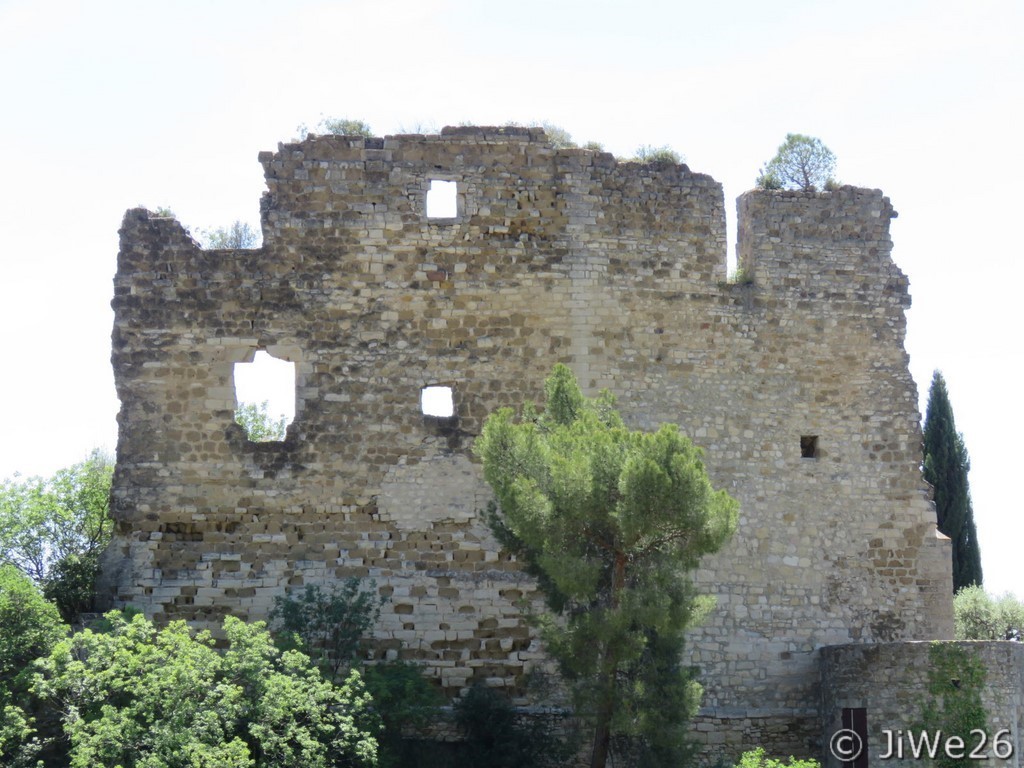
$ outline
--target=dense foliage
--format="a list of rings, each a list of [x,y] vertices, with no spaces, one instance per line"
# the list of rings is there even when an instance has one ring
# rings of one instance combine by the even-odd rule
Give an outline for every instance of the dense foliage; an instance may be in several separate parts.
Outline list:
[[[833,175],[835,171],[836,157],[820,139],[800,134],[787,134],[784,142],[778,147],[776,155],[763,166],[756,183],[758,187],[765,189],[791,189],[812,190],[829,187],[834,184]]]
[[[812,759],[797,759],[790,756],[787,761],[767,756],[763,747],[745,752],[741,757],[735,768],[820,768],[820,763]]]
[[[960,640],[1012,640],[1021,641],[1024,637],[1024,604],[1009,594],[996,598],[986,593],[981,586],[973,585],[961,589],[954,597],[955,639]]]
[[[931,385],[924,427],[924,477],[933,487],[938,529],[952,540],[953,593],[967,586],[982,584],[983,578],[980,554],[973,514],[968,479],[970,464],[968,454],[961,434],[956,429],[953,413],[945,382],[940,372],[935,371]]]
[[[430,741],[409,736],[427,727],[438,715],[444,697],[426,680],[419,668],[409,663],[394,661],[367,666],[364,670],[365,685],[372,696],[374,709],[381,721],[381,728],[378,734],[380,768],[415,768],[444,764],[444,748]]]
[[[736,528],[738,503],[724,492],[712,489],[699,450],[672,425],[664,425],[655,433],[633,432],[625,427],[608,392],[593,400],[584,397],[570,369],[558,364],[545,383],[546,403],[543,414],[527,403],[518,419],[508,407],[489,416],[476,447],[498,502],[488,517],[501,543],[522,560],[545,592],[550,612],[538,618],[548,649],[573,687],[577,714],[593,723],[593,767],[605,766],[611,749],[637,756],[647,766],[676,765],[686,757],[686,723],[698,703],[700,688],[681,659],[685,633],[708,604],[694,593],[689,575],[704,554],[718,550]]]
[[[33,717],[28,704],[31,673],[30,664],[34,659],[48,654],[67,632],[54,605],[44,598],[35,584],[17,568],[8,563],[0,565],[0,765],[14,765],[23,757],[27,757],[35,753],[35,745],[31,743]]]
[[[224,768],[371,766],[376,764],[375,722],[360,677],[354,671],[340,688],[323,679],[304,654],[297,651],[279,652],[262,623],[248,624],[229,616],[222,625],[227,645],[223,652],[216,650],[208,632],[192,633],[184,622],[173,622],[160,631],[139,614],[129,620],[114,612],[107,617],[112,626],[109,632],[82,631],[56,644],[49,656],[39,660],[33,686],[35,694],[58,710],[67,744],[71,768],[107,766],[162,768],[213,766]]]
[[[568,764],[574,752],[574,745],[570,740],[557,736],[551,717],[538,716],[528,726],[519,718],[507,698],[493,689],[481,686],[472,686],[455,705],[455,716],[465,740],[459,755],[458,766],[492,766],[496,768],[552,768]]]
[[[91,610],[100,554],[110,541],[114,526],[108,512],[113,461],[99,451],[94,451],[87,459],[57,472],[50,478],[9,479],[0,484],[0,562],[13,564],[34,580],[57,606],[66,621],[73,621],[81,610]]]
[[[326,588],[311,584],[292,594],[275,597],[275,605],[270,614],[271,624],[275,633],[284,642],[284,647],[300,648],[314,659],[328,679],[336,680],[343,670],[347,670],[356,656],[361,639],[377,619],[382,601],[373,591],[364,590],[360,580],[354,577]]]

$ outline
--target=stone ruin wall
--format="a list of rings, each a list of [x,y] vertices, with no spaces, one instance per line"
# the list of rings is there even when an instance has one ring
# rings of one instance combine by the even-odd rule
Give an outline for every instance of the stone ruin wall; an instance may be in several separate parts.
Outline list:
[[[740,529],[724,551],[704,562],[697,580],[719,603],[689,648],[707,690],[697,729],[712,750],[731,749],[758,734],[799,755],[818,728],[818,648],[828,644],[950,637],[952,624],[949,542],[936,534],[929,490],[922,478],[918,399],[904,347],[907,280],[890,258],[889,221],[896,213],[879,191],[847,187],[828,193],[750,192],[739,198],[739,260],[752,285],[727,283],[724,202],[720,184],[679,164],[618,164],[609,153],[553,148],[538,129],[458,128],[435,136],[315,137],[260,154],[268,187],[262,206],[264,244],[259,250],[203,251],[177,222],[136,208],[124,216],[114,300],[113,362],[122,412],[112,508],[119,529],[104,563],[112,601],[138,605],[154,618],[216,623],[227,613],[264,619],[275,596],[292,587],[355,575],[373,580],[388,600],[373,634],[378,656],[416,659],[451,693],[478,678],[524,696],[525,671],[546,665],[519,603],[538,598],[534,585],[500,549],[477,514],[490,497],[470,448],[488,412],[542,396],[542,380],[556,361],[570,365],[589,394],[608,387],[632,428],[675,422],[705,450],[711,479],[741,501]],[[251,444],[234,421],[233,366],[262,349],[297,364],[297,416],[284,443]],[[458,216],[428,220],[424,200],[432,178],[457,182]],[[421,415],[420,390],[428,384],[453,387],[456,413],[450,420]],[[817,436],[817,457],[801,457],[804,436]]]

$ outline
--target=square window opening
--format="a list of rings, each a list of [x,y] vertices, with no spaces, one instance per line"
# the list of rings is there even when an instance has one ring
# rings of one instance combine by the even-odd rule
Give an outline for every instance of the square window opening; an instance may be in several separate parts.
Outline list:
[[[458,216],[457,194],[457,182],[432,179],[426,195],[426,214],[429,219],[452,219]]]
[[[423,415],[438,418],[450,418],[454,416],[453,388],[449,386],[426,386],[421,391],[421,410]]]
[[[275,358],[265,351],[256,351],[252,363],[235,363],[233,373],[235,400],[235,420],[245,431],[250,442],[279,442],[285,439],[287,427],[295,418],[296,388],[296,363]]]
[[[818,436],[815,435],[811,436],[801,436],[800,441],[801,457],[815,459],[819,457],[818,440]]]

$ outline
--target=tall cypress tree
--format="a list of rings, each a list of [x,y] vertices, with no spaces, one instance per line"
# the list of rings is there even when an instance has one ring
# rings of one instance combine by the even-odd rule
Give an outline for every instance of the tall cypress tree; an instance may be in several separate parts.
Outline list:
[[[982,570],[968,482],[969,458],[961,434],[957,432],[945,382],[940,372],[935,371],[931,385],[924,429],[924,477],[933,486],[938,528],[952,540],[953,587],[955,592],[966,586],[982,584]]]

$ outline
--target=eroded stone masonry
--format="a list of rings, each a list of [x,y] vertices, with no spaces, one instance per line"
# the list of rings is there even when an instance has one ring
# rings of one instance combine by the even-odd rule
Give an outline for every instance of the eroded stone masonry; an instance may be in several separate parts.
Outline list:
[[[620,164],[608,153],[553,147],[537,129],[455,128],[431,136],[313,137],[259,155],[266,177],[260,250],[202,250],[177,221],[136,208],[124,216],[114,302],[113,364],[122,408],[113,507],[118,532],[104,563],[111,601],[139,606],[156,619],[217,623],[226,614],[265,619],[274,597],[297,585],[363,576],[389,597],[373,635],[377,656],[415,659],[452,694],[476,679],[506,687],[526,701],[525,674],[546,661],[522,614],[521,601],[538,598],[534,585],[496,544],[478,514],[490,497],[470,448],[488,412],[542,396],[542,380],[556,361],[569,364],[590,394],[608,387],[632,428],[675,422],[704,449],[712,480],[742,502],[739,530],[729,545],[700,569],[699,587],[717,596],[717,608],[689,645],[707,691],[696,728],[711,754],[731,755],[756,744],[818,757],[823,748],[819,651],[823,646],[947,638],[952,632],[949,541],[937,535],[929,489],[922,479],[918,400],[903,346],[909,283],[890,258],[891,203],[880,191],[847,187],[831,192],[748,192],[739,199],[739,262],[750,282],[728,283],[722,185],[679,164]],[[296,364],[297,417],[282,443],[251,443],[234,421],[233,366],[262,350]],[[425,195],[436,180],[456,182],[457,206],[452,218],[428,218]],[[419,393],[431,384],[452,387],[456,414],[449,419],[422,415]]]

